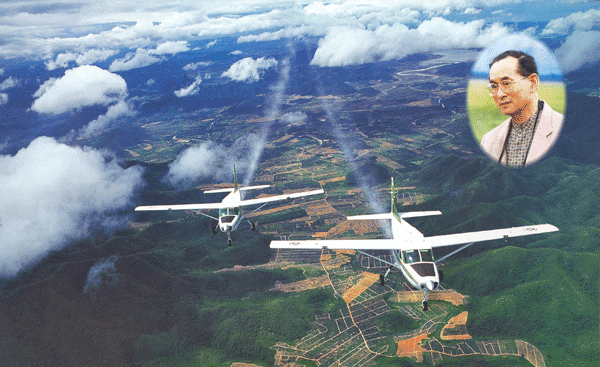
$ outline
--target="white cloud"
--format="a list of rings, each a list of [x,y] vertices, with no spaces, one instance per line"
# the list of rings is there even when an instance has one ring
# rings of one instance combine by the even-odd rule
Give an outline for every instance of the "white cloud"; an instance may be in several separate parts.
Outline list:
[[[292,112],[286,113],[280,117],[280,121],[284,123],[293,124],[300,124],[306,121],[308,116],[304,112],[300,111],[294,111],[296,112]]]
[[[90,229],[101,228],[110,223],[124,224],[114,217],[114,212],[129,205],[136,188],[142,184],[142,169],[136,166],[124,169],[117,164],[117,160],[111,153],[90,148],[73,147],[58,143],[51,138],[42,137],[35,139],[28,147],[21,149],[15,156],[0,156],[0,277],[12,277],[41,259],[51,251],[61,249],[71,241],[85,236]]]
[[[79,65],[89,65],[93,64],[97,62],[104,61],[116,54],[117,52],[116,50],[106,49],[92,49],[78,55],[75,61]]]
[[[4,93],[0,93],[0,106],[7,104],[9,100],[8,94]]]
[[[177,53],[189,51],[188,42],[186,41],[169,41],[161,44],[154,50],[149,51],[149,53],[158,55],[169,54],[177,54]]]
[[[183,70],[189,71],[193,71],[201,67],[211,66],[212,62],[198,62],[196,63],[192,63],[188,64],[183,67]]]
[[[567,16],[551,20],[546,26],[542,32],[542,35],[557,34],[567,34],[572,31],[586,31],[591,30],[594,28],[600,27],[600,10],[596,9],[591,9],[586,12],[579,12],[573,13]]]
[[[43,84],[33,96],[37,98],[34,102],[31,108],[35,112],[47,114],[59,114],[86,107],[96,105],[101,105],[106,106],[122,100],[127,94],[127,85],[124,79],[120,76],[92,65],[84,65],[76,68],[67,70],[62,78],[56,79],[50,79]]]
[[[119,117],[124,116],[133,115],[133,111],[125,100],[120,100],[114,104],[110,106],[105,114],[100,116],[95,120],[91,122],[86,126],[82,130],[79,135],[82,138],[89,138],[105,129],[110,123],[118,119]]]
[[[559,61],[564,72],[567,73],[578,69],[585,65],[592,65],[600,61],[600,31],[586,31],[584,32],[578,31],[567,37],[566,41],[554,52]]]
[[[242,53],[242,51],[240,50],[235,50],[229,53],[232,55],[241,55]]]
[[[206,44],[205,48],[209,48],[217,44],[218,40],[216,39]]]
[[[104,61],[118,52],[117,51],[105,49],[101,50],[96,49],[92,49],[81,53],[74,53],[70,52],[58,54],[55,60],[50,60],[45,62],[47,70],[53,70],[59,68],[67,68],[73,61],[78,65],[90,65],[100,61]]]
[[[202,79],[199,75],[192,84],[187,87],[182,88],[174,92],[174,94],[178,97],[184,97],[197,94],[199,90],[199,87],[202,81]]]
[[[482,12],[482,9],[478,8],[471,7],[464,9],[464,14],[470,15],[474,15],[479,14]]]
[[[222,74],[223,77],[227,77],[235,81],[255,82],[259,80],[264,70],[277,66],[278,64],[277,60],[270,58],[268,59],[264,57],[254,60],[251,56],[235,62],[227,71]]]
[[[0,91],[4,91],[11,88],[15,87],[19,85],[19,80],[14,78],[11,76],[10,76],[1,83],[0,84]]]
[[[460,48],[483,47],[496,39],[509,33],[508,28],[498,24],[493,24],[486,27],[484,20],[478,20],[466,23],[449,21],[443,18],[436,17],[429,20],[424,21],[416,28],[410,28],[403,24],[383,25],[371,31],[366,29],[345,27],[332,27],[320,43],[310,64],[325,67],[356,65],[378,61],[383,61],[402,58],[413,53]]]
[[[174,186],[179,186],[186,187],[201,179],[212,178],[213,180],[231,182],[233,177],[233,165],[235,164],[240,179],[249,166],[249,157],[252,150],[259,142],[259,137],[255,134],[249,134],[236,140],[232,147],[228,149],[223,145],[210,141],[203,142],[202,144],[188,148],[179,153],[177,157],[169,166],[169,171],[164,179],[169,182]]]
[[[58,54],[55,60],[50,60],[46,62],[46,66],[47,70],[54,70],[58,68],[64,68],[68,67],[69,63],[76,60],[77,56],[76,54],[70,52],[68,53],[64,53]]]
[[[153,56],[150,51],[146,50],[147,49],[138,48],[135,53],[129,53],[123,58],[113,61],[109,67],[109,70],[114,72],[121,71],[126,71],[134,69],[139,68],[145,67],[165,60],[163,59],[165,58]]]

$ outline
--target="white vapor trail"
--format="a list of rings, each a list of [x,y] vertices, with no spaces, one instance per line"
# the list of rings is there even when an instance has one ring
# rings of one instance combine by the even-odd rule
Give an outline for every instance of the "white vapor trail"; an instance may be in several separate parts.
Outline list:
[[[347,142],[348,138],[342,129],[336,117],[332,107],[328,100],[326,98],[320,98],[321,104],[325,111],[329,122],[330,122],[335,139],[342,151],[356,178],[359,185],[365,194],[372,210],[377,213],[381,213],[386,211],[379,202],[370,188],[364,175],[360,170],[353,157],[352,151]],[[317,89],[321,97],[323,96],[320,85]]]
[[[273,90],[270,100],[271,102],[266,111],[267,121],[262,126],[259,135],[258,143],[254,146],[250,156],[250,162],[247,173],[243,181],[244,186],[250,185],[252,181],[262,155],[270,127],[280,114],[284,96],[284,93],[289,81],[290,63],[290,57],[288,57],[282,62],[282,66],[279,79]]]

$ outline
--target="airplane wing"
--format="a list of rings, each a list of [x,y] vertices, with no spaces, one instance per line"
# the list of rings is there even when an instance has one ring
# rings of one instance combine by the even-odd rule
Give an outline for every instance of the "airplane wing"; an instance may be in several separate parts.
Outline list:
[[[294,241],[271,241],[270,246],[272,248],[287,249],[332,249],[343,250],[347,249],[366,250],[387,250],[399,248],[400,241],[392,239],[366,239],[362,240],[358,239],[354,240],[350,239],[348,240],[316,240]]]
[[[241,207],[245,207],[273,202],[282,201],[293,198],[308,196],[324,193],[324,189],[314,190],[305,192],[301,192],[274,196],[245,200],[243,200],[237,204]]]
[[[415,245],[414,240],[410,241],[400,238],[395,239],[333,240],[280,241],[271,241],[270,248],[295,249],[320,249],[324,248],[331,249],[382,250],[405,249],[411,245]],[[558,231],[558,227],[548,224],[508,228],[484,231],[471,232],[455,234],[426,237],[423,240],[430,243],[432,248],[437,247],[456,245],[498,239],[545,233]],[[386,219],[382,215],[382,219]]]
[[[217,189],[207,190],[203,192],[205,193],[229,193],[234,191],[236,189],[232,188],[224,188],[222,189]],[[237,190],[241,191],[250,190],[262,189],[271,187],[271,185],[259,185],[257,186],[251,186],[241,187]]]
[[[558,231],[558,228],[549,224],[543,224],[541,225],[525,226],[482,231],[471,232],[427,237],[425,239],[430,241],[432,248],[455,245],[499,239],[545,233]]]
[[[207,203],[205,204],[191,204],[169,205],[143,206],[139,206],[134,209],[136,211],[156,211],[179,210],[206,210],[227,208],[228,205],[221,203]]]

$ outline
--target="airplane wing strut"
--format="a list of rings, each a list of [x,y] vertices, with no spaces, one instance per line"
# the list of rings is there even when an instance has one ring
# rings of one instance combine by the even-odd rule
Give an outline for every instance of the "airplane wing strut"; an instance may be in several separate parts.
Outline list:
[[[435,263],[438,263],[447,258],[457,253],[470,246],[474,244],[476,242],[471,242],[450,253],[435,261]]]

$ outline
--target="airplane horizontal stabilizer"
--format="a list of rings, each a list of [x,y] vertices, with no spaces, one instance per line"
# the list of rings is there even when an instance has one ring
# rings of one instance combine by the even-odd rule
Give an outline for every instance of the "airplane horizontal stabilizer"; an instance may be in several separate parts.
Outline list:
[[[438,215],[442,215],[441,211],[419,211],[415,212],[409,212],[399,213],[399,216],[402,218],[423,217],[426,216]]]
[[[389,219],[393,219],[394,217],[395,216],[391,213],[382,213],[378,214],[372,214],[362,215],[352,216],[345,218],[348,220],[376,220]]]
[[[242,200],[239,204],[240,207],[245,207],[273,202],[288,200],[288,199],[308,196],[320,194],[324,193],[324,189],[320,189],[316,190],[295,193],[259,198],[246,200]]]
[[[156,211],[179,210],[203,210],[222,209],[231,206],[226,204],[220,203],[207,203],[205,204],[192,204],[170,205],[143,206],[139,206],[135,208],[135,211]]]
[[[240,191],[249,190],[262,189],[271,187],[271,185],[256,185],[258,186],[253,186],[239,187],[238,190]],[[204,193],[227,193],[232,192],[236,189],[234,188],[225,188],[221,189],[217,189],[209,190],[204,191]]]
[[[424,238],[430,242],[432,247],[439,247],[456,245],[491,240],[530,235],[552,232],[558,231],[558,228],[550,224],[543,224],[539,225],[516,227],[491,230],[461,233],[428,237]]]
[[[311,249],[315,250],[320,249],[326,249],[343,250],[347,249],[374,250],[386,250],[398,248],[400,241],[392,239],[367,239],[363,240],[317,240],[295,241],[273,241],[269,244],[271,248],[284,249]]]

